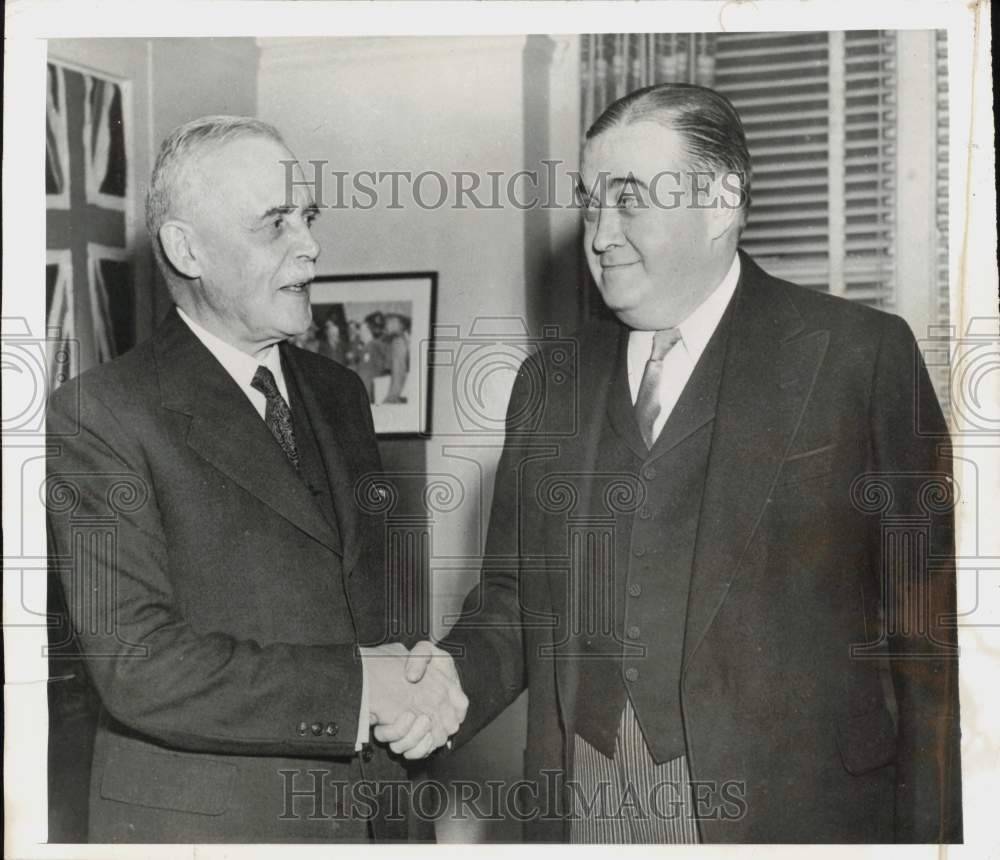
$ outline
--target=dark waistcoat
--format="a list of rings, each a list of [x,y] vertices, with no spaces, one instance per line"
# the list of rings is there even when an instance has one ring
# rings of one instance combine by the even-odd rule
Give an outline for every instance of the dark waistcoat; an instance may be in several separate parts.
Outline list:
[[[700,358],[680,398],[651,450],[646,449],[636,422],[628,386],[626,356],[627,332],[623,332],[598,449],[601,476],[595,477],[594,486],[599,489],[603,482],[626,479],[633,489],[620,496],[614,515],[613,551],[606,554],[610,566],[587,565],[592,581],[585,586],[590,595],[606,589],[612,600],[606,611],[609,623],[582,638],[575,731],[610,758],[613,754],[618,726],[627,696],[631,700],[645,739],[655,760],[662,763],[685,753],[680,699],[680,680],[690,578],[716,404],[729,326],[728,309]],[[590,502],[592,515],[614,506],[614,493],[592,492]],[[594,605],[584,598],[579,606]]]

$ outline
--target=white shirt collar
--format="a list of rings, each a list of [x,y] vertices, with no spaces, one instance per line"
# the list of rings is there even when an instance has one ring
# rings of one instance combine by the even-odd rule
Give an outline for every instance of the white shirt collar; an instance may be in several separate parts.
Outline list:
[[[692,366],[697,362],[715,331],[738,285],[741,269],[738,252],[734,257],[729,269],[717,287],[678,326],[682,339],[678,346],[682,346],[688,357]],[[641,359],[640,367],[644,367],[652,347],[653,331],[633,330],[630,334],[630,353]]]
[[[684,343],[696,363],[714,333],[738,285],[740,273],[740,262],[739,255],[735,254],[732,264],[720,283],[706,299],[678,326]]]
[[[272,371],[281,394],[288,403],[289,399],[281,367],[280,354],[276,344],[268,347],[259,359],[252,356],[238,349],[207,330],[195,321],[178,306],[176,310],[183,321],[213,355],[256,406],[258,395],[263,400],[263,395],[251,388],[251,383],[259,365],[264,365]]]

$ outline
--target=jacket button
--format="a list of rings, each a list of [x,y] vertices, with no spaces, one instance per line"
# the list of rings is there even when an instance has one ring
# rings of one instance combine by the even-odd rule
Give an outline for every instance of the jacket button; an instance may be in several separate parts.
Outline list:
[[[309,728],[307,723],[303,721],[299,723],[298,730],[298,734],[301,736],[305,736],[307,733]]]
[[[323,733],[324,727],[322,723],[316,722],[310,726],[311,731],[314,736],[318,736]]]
[[[627,633],[627,637],[630,639],[638,639],[640,636],[640,627],[632,625],[628,628]]]
[[[638,583],[631,583],[628,588],[629,595],[636,598],[640,596],[642,592],[642,586]]]
[[[625,676],[626,680],[630,682],[634,682],[638,680],[639,676],[639,669],[632,667],[625,670]]]
[[[646,467],[643,472],[643,477],[647,480],[654,480],[657,474],[655,468],[651,467]]]
[[[331,722],[326,725],[325,730],[325,734],[330,737],[336,736],[339,730],[338,724]]]
[[[646,547],[638,546],[633,549],[633,553],[635,557],[640,558],[644,556],[646,552]]]
[[[373,749],[371,744],[366,743],[362,745],[361,757],[364,762],[370,762],[374,756]]]
[[[651,518],[652,514],[649,508],[643,507],[645,508],[640,509],[639,515],[641,519],[646,520]]]

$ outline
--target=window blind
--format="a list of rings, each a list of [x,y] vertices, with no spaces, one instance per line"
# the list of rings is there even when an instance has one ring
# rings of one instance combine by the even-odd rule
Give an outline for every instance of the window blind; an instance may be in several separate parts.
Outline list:
[[[744,120],[753,167],[753,194],[750,218],[741,243],[772,272],[802,284],[881,307],[893,306],[894,107],[893,34],[881,31],[822,33],[726,33],[717,36],[715,87],[732,101]]]
[[[942,332],[950,325],[949,286],[949,147],[948,74],[947,31],[940,30],[935,34],[936,62],[936,94],[935,109],[936,127],[935,170],[936,264],[935,275],[937,305],[936,310],[937,323]],[[937,361],[931,368],[934,383],[945,414],[950,414],[950,380],[947,365]]]
[[[896,127],[895,100],[895,34],[884,31],[863,31],[844,33],[844,213],[845,217],[843,293],[848,298],[888,309],[894,308],[894,294]]]

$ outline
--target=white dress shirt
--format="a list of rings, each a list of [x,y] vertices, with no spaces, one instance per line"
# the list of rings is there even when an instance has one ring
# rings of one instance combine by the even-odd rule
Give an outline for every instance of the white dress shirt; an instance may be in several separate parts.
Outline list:
[[[268,347],[261,359],[257,359],[226,342],[197,323],[178,306],[178,315],[219,362],[248,398],[263,421],[266,413],[266,396],[251,385],[258,366],[262,365],[271,370],[281,395],[289,405],[289,396],[281,365],[280,354],[277,344]],[[355,749],[360,749],[370,738],[368,698],[368,681],[366,666],[362,660],[362,690],[359,722]],[[331,691],[332,697],[337,691]]]
[[[178,307],[178,314],[191,330],[221,364],[248,398],[262,419],[265,417],[266,401],[264,394],[252,387],[252,381],[259,365],[267,367],[273,374],[279,391],[286,402],[290,404],[288,392],[281,366],[280,353],[276,344],[267,348],[259,360],[228,343],[204,328]]]
[[[678,326],[682,338],[663,358],[659,390],[660,411],[653,425],[653,438],[657,438],[677,403],[701,355],[716,329],[735,291],[740,276],[740,261],[737,253],[725,277],[708,297]],[[629,335],[627,351],[627,371],[632,403],[635,404],[646,364],[652,352],[654,331],[632,330]]]

